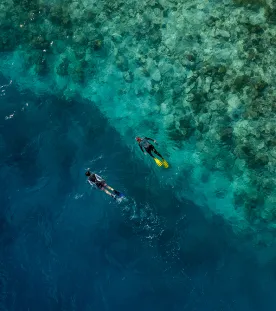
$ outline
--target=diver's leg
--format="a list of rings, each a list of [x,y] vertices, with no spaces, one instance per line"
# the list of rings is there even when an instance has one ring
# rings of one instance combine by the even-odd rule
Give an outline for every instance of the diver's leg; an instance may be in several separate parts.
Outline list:
[[[121,195],[121,193],[108,185],[106,185],[104,186],[115,193],[115,195]]]
[[[154,148],[153,147],[153,152],[157,155],[163,159],[162,155]]]
[[[105,188],[103,188],[102,191],[103,191],[110,196],[114,198],[114,194],[113,194]]]
[[[153,156],[152,152],[154,149],[153,145],[152,145],[144,150],[146,150],[146,151],[150,156],[154,158],[154,154]]]
[[[105,187],[112,191],[114,191],[114,189],[108,185],[106,183]]]

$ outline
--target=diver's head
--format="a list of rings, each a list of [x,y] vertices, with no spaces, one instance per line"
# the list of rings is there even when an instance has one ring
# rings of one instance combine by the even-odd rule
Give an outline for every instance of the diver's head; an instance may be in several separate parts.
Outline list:
[[[89,171],[86,171],[85,175],[89,177],[91,174],[92,173],[88,170]]]
[[[139,137],[137,137],[135,138],[137,142],[140,142],[142,139]]]

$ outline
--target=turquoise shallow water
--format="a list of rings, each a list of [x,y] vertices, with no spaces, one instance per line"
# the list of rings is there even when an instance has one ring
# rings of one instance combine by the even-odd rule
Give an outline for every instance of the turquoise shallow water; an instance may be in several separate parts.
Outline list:
[[[244,240],[238,239],[220,217],[205,218],[201,209],[191,202],[177,199],[173,189],[157,176],[141,159],[137,160],[135,153],[124,145],[124,139],[113,130],[95,107],[79,100],[65,101],[48,95],[37,97],[28,92],[19,92],[16,86],[1,77],[1,82],[5,95],[1,97],[1,241],[0,270],[1,310],[105,310],[184,310],[274,310],[275,275],[273,261],[262,264],[256,260],[255,253]],[[92,190],[85,180],[84,171],[89,167],[101,173],[111,185],[125,192],[131,203],[118,205],[98,191]]]

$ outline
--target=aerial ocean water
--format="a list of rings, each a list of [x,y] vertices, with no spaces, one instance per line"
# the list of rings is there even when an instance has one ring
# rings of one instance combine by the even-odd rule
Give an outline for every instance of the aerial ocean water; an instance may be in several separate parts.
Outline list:
[[[276,5],[271,0],[198,0],[182,1],[152,0],[134,1],[85,0],[79,1],[3,0],[0,6],[0,311],[67,310],[100,310],[246,311],[275,310],[276,268],[276,129],[275,125],[276,73]],[[158,141],[157,148],[170,164],[168,169],[156,166],[150,157],[142,154],[135,140],[136,135],[151,137]],[[110,186],[123,192],[128,199],[119,203],[88,184],[85,173],[88,169],[102,176]]]
[[[169,310],[275,310],[275,264],[269,261],[264,264],[257,260],[255,254],[246,241],[237,238],[223,219],[217,216],[207,219],[193,202],[177,200],[172,189],[161,180],[124,145],[124,139],[113,130],[97,109],[86,103],[76,99],[69,102],[46,94],[38,98],[31,93],[18,91],[17,86],[2,77],[1,120],[1,241],[0,267],[1,310]],[[129,204],[118,204],[90,186],[86,181],[84,173],[87,168],[98,171],[113,186],[123,191],[131,199]]]

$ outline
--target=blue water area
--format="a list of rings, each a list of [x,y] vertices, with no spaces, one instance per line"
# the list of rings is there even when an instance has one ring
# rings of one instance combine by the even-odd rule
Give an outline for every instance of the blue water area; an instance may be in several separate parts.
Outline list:
[[[133,151],[124,145],[124,137],[119,136],[93,105],[79,100],[67,101],[57,97],[51,97],[46,94],[36,97],[30,93],[20,92],[20,88],[1,77],[0,136],[1,153],[0,232],[0,310],[18,311],[49,310],[134,310],[168,310],[241,311],[275,310],[275,263],[260,264],[246,242],[233,234],[228,226],[218,217],[205,218],[201,210],[191,202],[178,201],[173,190],[160,181],[142,160],[134,157]],[[125,193],[129,201],[118,204],[103,193],[90,187],[83,174],[88,167],[105,178],[110,185]]]

